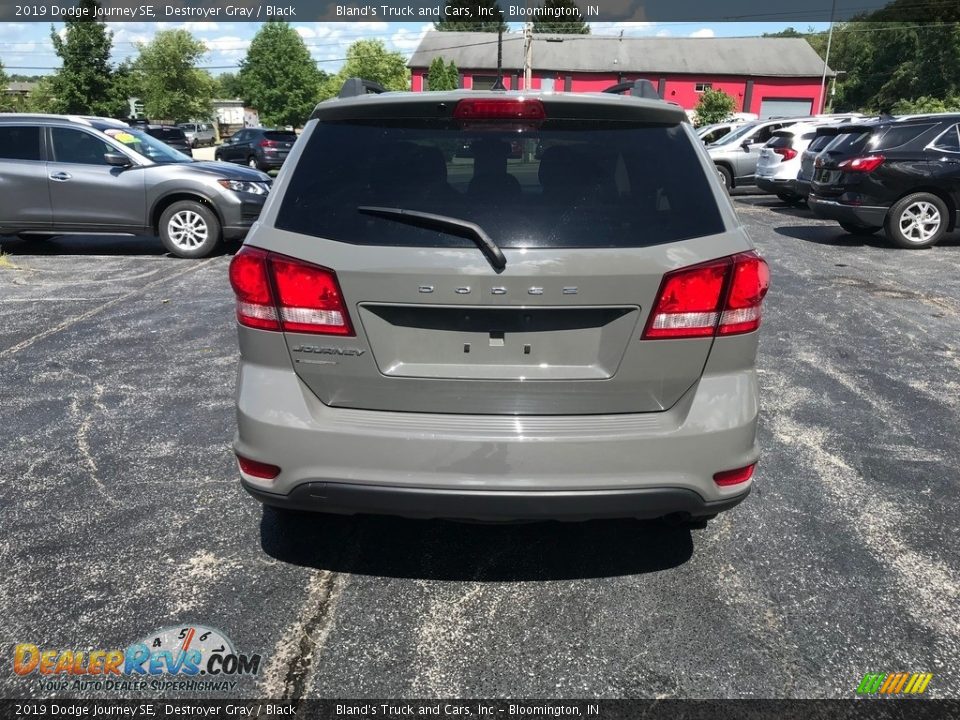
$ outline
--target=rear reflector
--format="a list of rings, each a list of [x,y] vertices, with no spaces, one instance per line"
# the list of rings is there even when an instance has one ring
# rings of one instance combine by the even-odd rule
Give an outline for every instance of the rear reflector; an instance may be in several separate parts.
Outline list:
[[[873,171],[881,165],[885,160],[884,155],[872,155],[868,156],[858,157],[841,161],[837,166],[838,169],[847,172],[857,172],[868,173]]]
[[[647,339],[668,339],[706,337],[744,333],[756,330],[760,324],[760,306],[769,286],[769,271],[767,265],[755,252],[751,251],[669,272],[664,277],[642,338]]]
[[[230,266],[230,278],[237,300],[237,319],[240,324],[257,329],[304,333],[353,336],[353,331],[335,273],[331,270],[292,258],[245,245],[234,257]]]
[[[236,454],[239,466],[242,472],[248,475],[262,479],[272,480],[279,475],[281,468],[274,465],[250,459],[238,454]]]
[[[461,120],[543,120],[547,117],[541,100],[508,99],[463,99],[458,102],[454,112],[454,119]]]
[[[713,479],[718,486],[729,486],[739,484],[745,482],[751,478],[755,468],[755,463],[745,467],[732,470],[723,471],[714,474]]]

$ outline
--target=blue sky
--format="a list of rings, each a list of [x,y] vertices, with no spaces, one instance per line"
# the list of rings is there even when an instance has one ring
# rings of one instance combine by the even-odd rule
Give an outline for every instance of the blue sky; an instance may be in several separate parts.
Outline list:
[[[260,23],[185,22],[181,23],[108,23],[114,34],[114,60],[120,60],[136,54],[136,43],[149,41],[158,29],[186,28],[206,44],[209,50],[201,64],[215,74],[236,69],[237,64],[244,56],[251,39],[259,27]],[[409,56],[424,33],[433,28],[431,23],[354,22],[350,23],[295,23],[294,26],[303,38],[319,67],[331,73],[339,69],[348,46],[356,40],[364,38],[381,38],[390,49],[400,51]],[[26,74],[47,74],[59,64],[49,37],[49,25],[44,23],[0,23],[0,59],[9,73]],[[600,22],[591,24],[593,33],[599,35],[661,36],[674,37],[721,37],[756,36],[766,32],[775,32],[790,26],[784,23],[685,22],[679,23],[635,23]],[[803,23],[797,29],[826,29],[827,23]]]

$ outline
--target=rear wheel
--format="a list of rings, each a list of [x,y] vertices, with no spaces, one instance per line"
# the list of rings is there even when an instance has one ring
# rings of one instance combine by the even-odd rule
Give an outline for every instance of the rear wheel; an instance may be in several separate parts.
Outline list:
[[[777,196],[781,201],[789,205],[794,205],[798,204],[803,200],[800,196],[788,193],[778,193]]]
[[[214,212],[199,202],[190,199],[173,203],[162,212],[159,223],[160,237],[166,249],[174,255],[184,258],[198,258],[208,256],[221,241],[221,226]]]
[[[941,240],[947,229],[949,214],[945,203],[938,196],[921,192],[906,196],[893,205],[886,216],[885,228],[888,238],[899,247],[913,249],[931,247]]]
[[[724,187],[729,190],[733,187],[733,176],[731,171],[726,166],[717,165],[716,167],[722,181]]]
[[[840,226],[848,233],[855,235],[862,236],[872,235],[882,228],[874,226],[864,226],[846,222],[839,222]]]

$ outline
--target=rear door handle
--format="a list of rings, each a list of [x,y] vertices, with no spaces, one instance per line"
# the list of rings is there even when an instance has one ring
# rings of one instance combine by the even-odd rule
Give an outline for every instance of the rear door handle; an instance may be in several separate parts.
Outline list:
[[[66,172],[61,171],[53,174],[49,175],[49,179],[60,182],[64,182],[70,180],[72,177],[72,175]]]

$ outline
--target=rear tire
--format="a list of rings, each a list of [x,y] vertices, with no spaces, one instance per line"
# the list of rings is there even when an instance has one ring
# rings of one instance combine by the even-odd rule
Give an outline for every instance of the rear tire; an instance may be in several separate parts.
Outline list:
[[[792,194],[786,193],[780,193],[776,195],[781,201],[788,205],[797,205],[804,199],[799,196]]]
[[[159,233],[164,246],[170,253],[182,258],[193,259],[208,256],[221,241],[221,225],[216,215],[211,209],[197,201],[184,200],[173,203],[162,212],[159,222]]]
[[[892,206],[887,214],[884,225],[887,237],[897,246],[908,249],[928,248],[938,243],[946,233],[949,220],[949,212],[943,200],[933,194],[920,192],[907,195]]]
[[[728,191],[733,188],[733,176],[731,171],[726,166],[716,165],[716,168],[721,178],[723,185]]]
[[[846,222],[841,222],[839,223],[843,230],[852,235],[865,236],[872,235],[882,228],[878,227],[870,226],[864,226]]]

